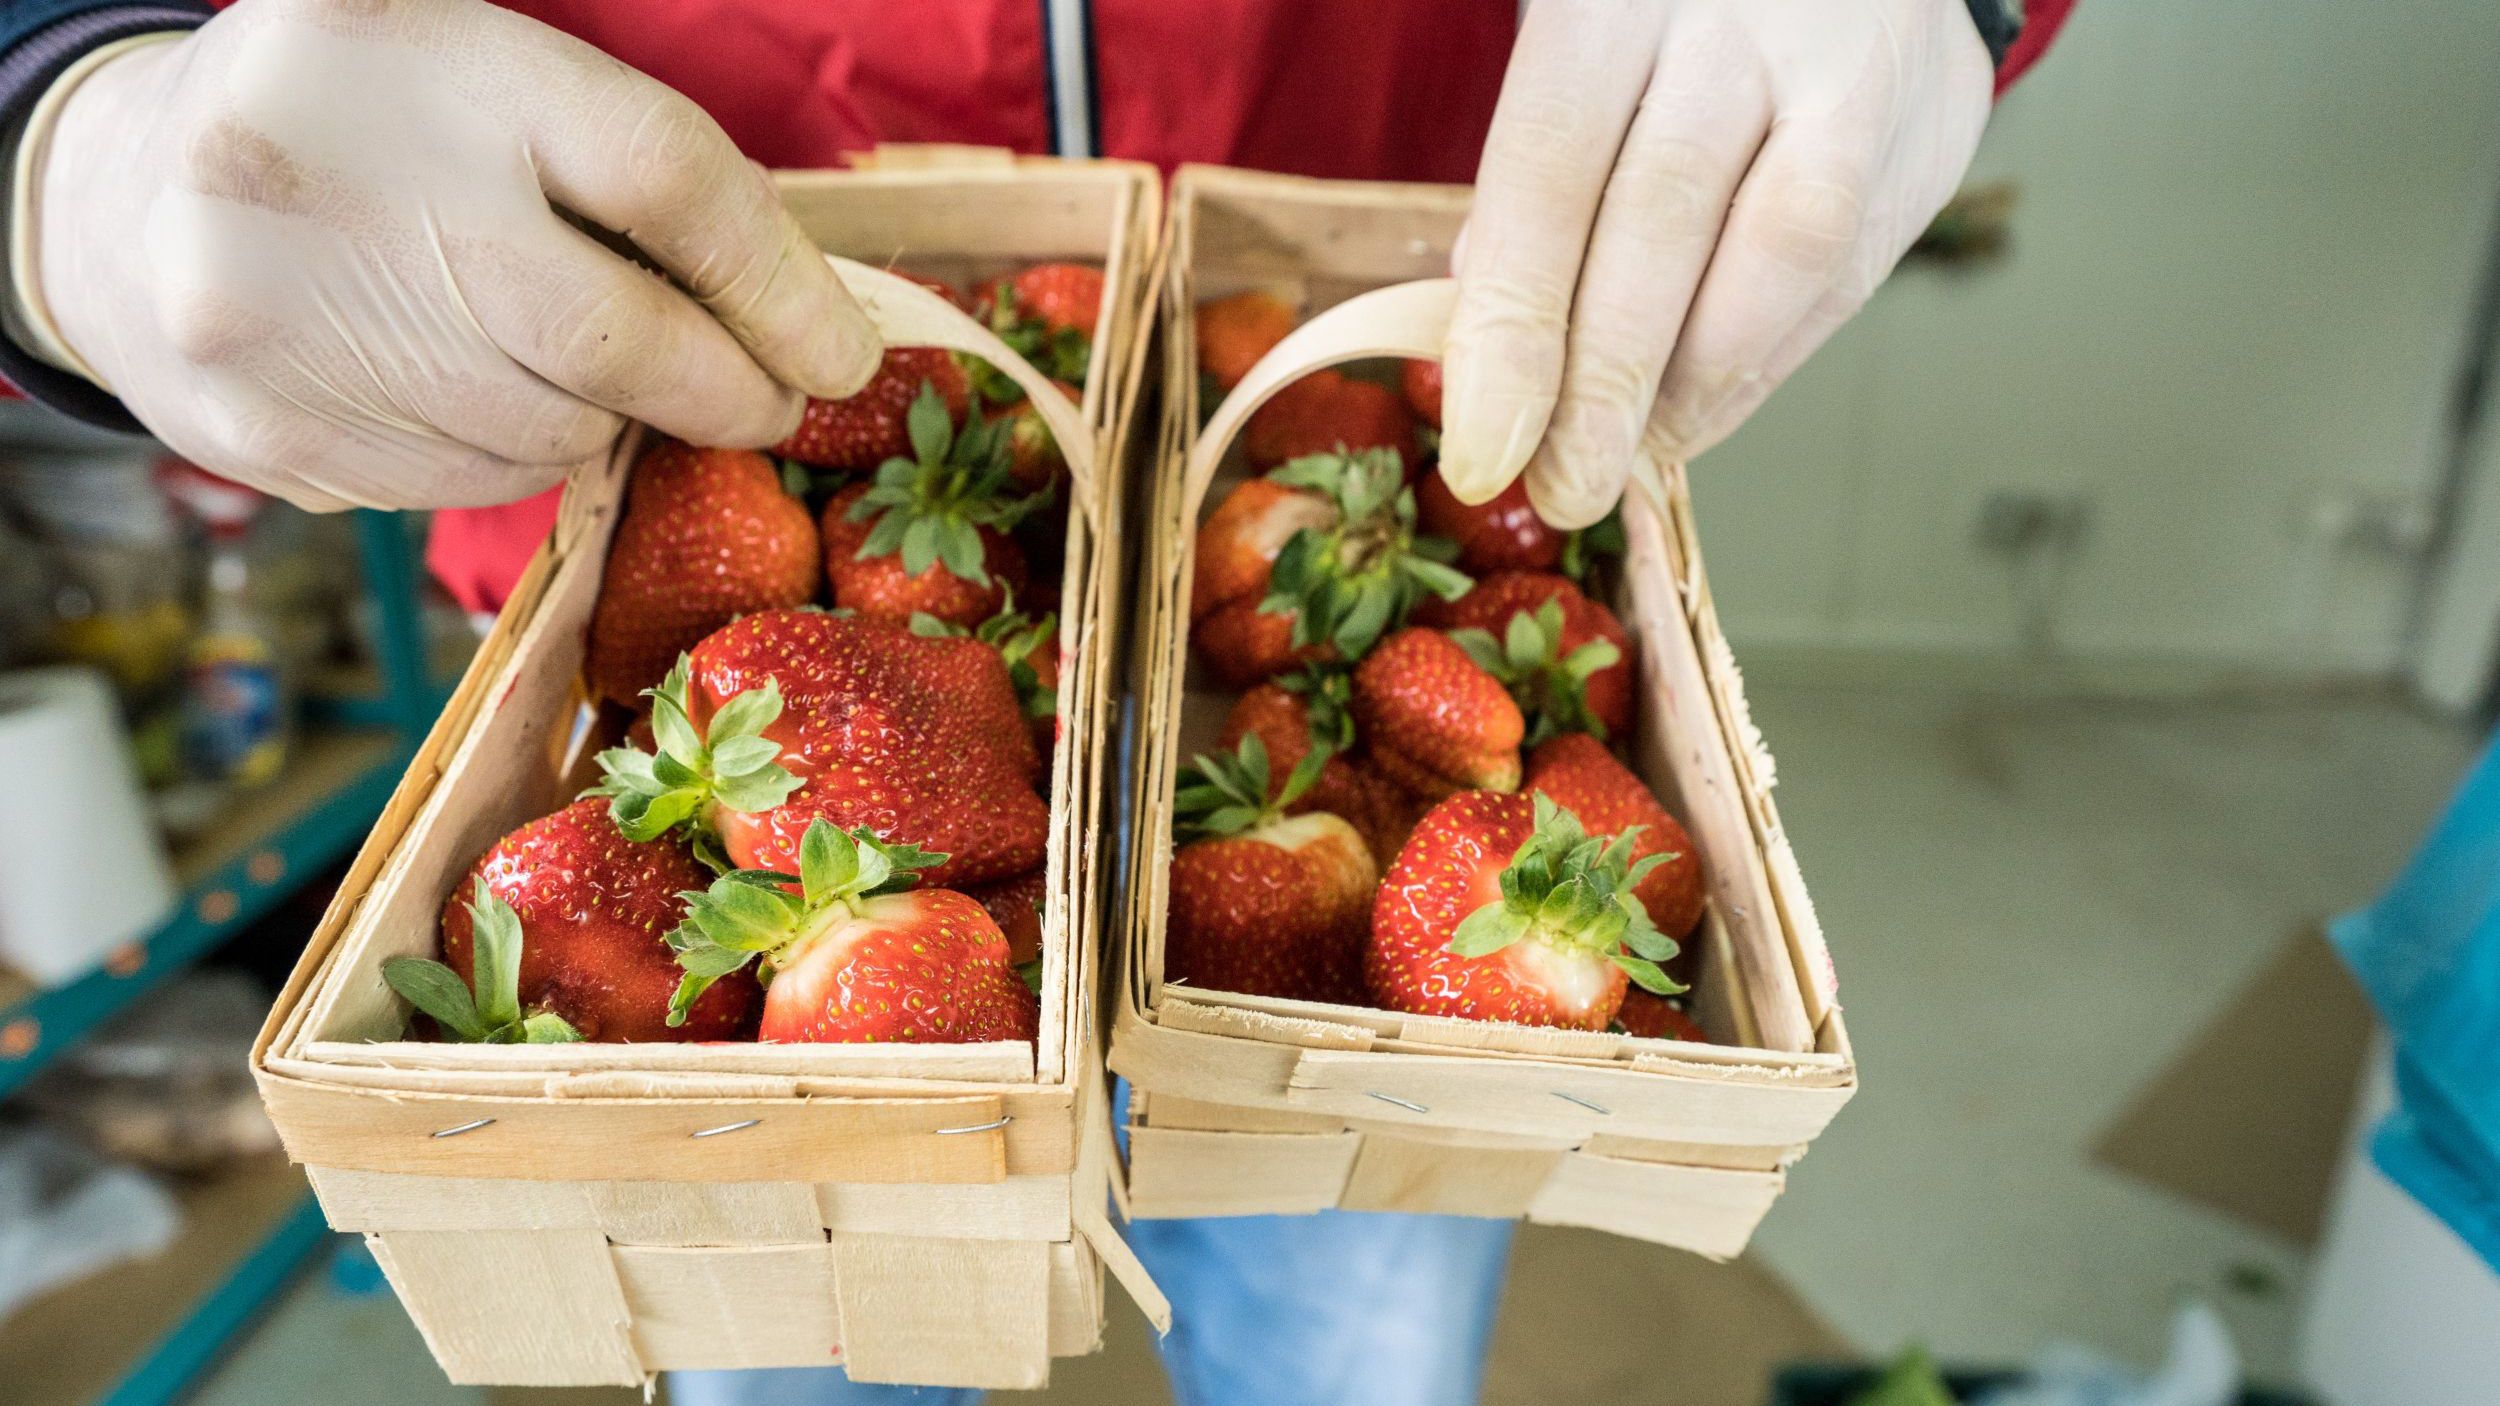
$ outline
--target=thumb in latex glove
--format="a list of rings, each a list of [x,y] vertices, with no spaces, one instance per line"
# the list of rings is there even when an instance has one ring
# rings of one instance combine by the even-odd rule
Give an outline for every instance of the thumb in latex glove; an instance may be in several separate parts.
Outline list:
[[[1989,112],[1992,66],[1963,0],[1536,0],[1527,9],[1482,159],[1474,208],[1458,257],[1459,299],[1448,343],[1441,473],[1461,501],[1487,501],[1524,471],[1531,503],[1557,527],[1587,526],[1618,501],[1636,454],[1683,460],[1720,441],[1870,296],[1960,181]]]
[[[469,505],[514,500],[602,454],[628,417],[702,445],[764,446],[795,428],[805,393],[839,397],[865,384],[880,356],[877,335],[753,164],[687,99],[549,27],[475,0],[242,0],[190,35],[113,55],[70,90],[37,154],[33,220],[20,223],[39,276],[26,304],[153,432],[202,465],[309,507]],[[617,234],[674,277],[673,283],[611,252],[567,218]]]

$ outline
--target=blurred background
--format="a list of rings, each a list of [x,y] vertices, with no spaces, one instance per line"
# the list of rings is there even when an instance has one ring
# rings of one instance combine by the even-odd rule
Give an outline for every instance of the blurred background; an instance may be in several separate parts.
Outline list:
[[[1693,477],[1714,591],[1782,774],[1781,799],[1836,957],[1865,1089],[1804,1162],[1743,1260],[1725,1267],[1593,1233],[1523,1230],[1486,1399],[1740,1406],[1846,1399],[1828,1364],[1887,1361],[1910,1346],[1978,1371],[2086,1349],[2111,1370],[2153,1371],[2169,1353],[2227,1350],[2278,1400],[2397,1406],[2500,1402],[2500,1280],[2367,1163],[2355,1138],[2385,1097],[2383,1036],[2321,932],[2395,874],[2488,736],[2500,663],[2500,436],[2485,409],[2500,326],[2500,9],[2483,0],[2210,0],[2190,6],[2095,0],[1996,117],[1965,196],[1868,310]],[[360,1249],[327,1233],[259,1115],[241,1066],[256,1021],[468,648],[470,624],[422,584],[414,516],[315,518],[218,488],[140,444],[83,436],[14,403],[0,419],[0,666],[0,768],[47,782],[127,768],[129,807],[64,816],[25,786],[1,831],[0,1380],[10,1403],[468,1403],[606,1397],[449,1387]],[[1136,1315],[1115,1302],[1110,1351],[1061,1364],[1049,1401],[1166,1401]]]

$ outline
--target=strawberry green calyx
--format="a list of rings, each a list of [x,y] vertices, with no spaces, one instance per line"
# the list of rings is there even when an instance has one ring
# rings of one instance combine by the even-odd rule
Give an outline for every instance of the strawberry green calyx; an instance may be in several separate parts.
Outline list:
[[[1575,582],[1585,584],[1590,571],[1604,558],[1622,556],[1628,548],[1619,504],[1595,524],[1566,533],[1559,565],[1560,571]]]
[[[1005,533],[1050,500],[1051,488],[1018,497],[1011,470],[1008,428],[974,414],[958,429],[943,398],[926,382],[905,417],[914,458],[890,457],[877,470],[873,484],[846,512],[850,522],[874,522],[854,557],[862,561],[899,553],[905,574],[915,577],[937,564],[960,579],[985,587],[991,584],[979,529],[986,527]]]
[[[1479,667],[1506,686],[1529,724],[1524,744],[1531,747],[1565,732],[1587,732],[1605,741],[1608,731],[1586,702],[1586,684],[1593,675],[1620,662],[1623,652],[1611,640],[1592,640],[1565,654],[1560,650],[1565,622],[1559,601],[1549,598],[1534,611],[1514,612],[1500,640],[1484,629],[1453,629],[1449,635]]]
[[[583,1038],[569,1022],[550,1012],[524,1012],[518,997],[523,935],[518,914],[479,879],[468,910],[472,918],[472,983],[465,983],[448,965],[425,958],[395,957],[383,962],[383,980],[413,1006],[430,1016],[444,1035],[458,1043],[573,1043]]]
[[[974,638],[995,648],[1005,664],[1026,717],[1047,718],[1058,716],[1058,695],[1056,685],[1044,686],[1035,660],[1045,648],[1055,647],[1057,619],[1053,611],[1034,618],[1015,610],[1012,587],[1007,589],[1004,609],[970,630],[926,612],[914,611],[907,627],[921,638]]]
[[[1300,528],[1276,555],[1261,612],[1294,615],[1292,642],[1296,648],[1330,642],[1344,660],[1357,660],[1388,631],[1397,627],[1427,592],[1452,601],[1470,589],[1471,579],[1448,564],[1456,555],[1455,543],[1415,532],[1415,499],[1405,484],[1402,458],[1394,448],[1308,455],[1287,462],[1267,475],[1270,481],[1325,497],[1336,509],[1339,521],[1329,529]]]
[[[1342,664],[1310,663],[1274,680],[1279,687],[1303,700],[1309,723],[1309,733],[1313,748],[1339,754],[1353,748],[1356,732],[1351,710],[1352,672]]]
[[[1633,891],[1644,875],[1676,856],[1661,853],[1634,862],[1631,856],[1637,825],[1609,840],[1589,836],[1577,817],[1540,792],[1534,796],[1534,828],[1499,877],[1503,898],[1480,907],[1461,922],[1446,949],[1463,957],[1484,957],[1525,939],[1611,961],[1645,990],[1672,995],[1687,989],[1667,976],[1658,964],[1674,957],[1680,946],[1655,926]]]
[[[627,839],[646,844],[681,826],[690,830],[695,855],[717,871],[731,867],[720,850],[710,813],[714,803],[754,814],[778,806],[799,784],[799,779],[778,763],[780,745],[761,734],[783,711],[783,700],[775,681],[738,693],[716,711],[706,729],[697,730],[687,709],[691,662],[684,655],[657,688],[644,691],[651,700],[655,752],[620,746],[597,755],[604,779],[583,794],[611,797],[611,816]]]
[[[1332,753],[1328,748],[1316,744],[1291,773],[1272,801],[1268,797],[1270,762],[1264,742],[1255,733],[1243,735],[1232,754],[1198,755],[1180,775],[1174,798],[1178,826],[1193,838],[1223,837],[1245,833],[1282,819],[1288,806],[1309,790]]]
[[[686,919],[665,936],[684,974],[672,999],[666,1023],[677,1027],[710,984],[760,958],[767,973],[826,927],[859,915],[866,901],[916,886],[919,872],[943,863],[948,856],[910,845],[885,843],[864,825],[846,833],[823,819],[813,821],[801,839],[799,876],[755,869],[726,872],[706,889],[679,894],[689,907]],[[801,889],[795,895],[786,887],[795,881]]]

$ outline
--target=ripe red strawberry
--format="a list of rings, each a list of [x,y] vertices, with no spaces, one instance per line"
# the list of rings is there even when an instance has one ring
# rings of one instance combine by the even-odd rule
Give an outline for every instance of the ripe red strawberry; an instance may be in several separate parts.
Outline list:
[[[1199,528],[1190,603],[1194,639],[1211,669],[1228,684],[1238,688],[1318,657],[1358,658],[1427,595],[1451,599],[1467,590],[1468,579],[1442,563],[1451,552],[1447,542],[1415,534],[1413,494],[1404,487],[1394,454],[1370,450],[1354,455],[1314,454],[1235,488]]]
[[[1626,734],[1634,721],[1633,641],[1613,611],[1586,595],[1566,577],[1549,573],[1505,572],[1486,577],[1456,602],[1430,602],[1417,616],[1449,630],[1473,660],[1503,682],[1530,721],[1529,744],[1569,731],[1587,731],[1603,739]]]
[[[719,868],[787,869],[812,821],[824,818],[845,831],[864,826],[892,844],[916,844],[948,855],[929,881],[947,885],[1007,877],[1041,865],[1049,812],[1032,784],[1039,767],[1028,726],[998,651],[973,639],[924,639],[899,626],[813,611],[779,611],[747,616],[704,640],[653,696],[658,756],[620,747],[599,756],[618,826],[636,839],[682,826],[693,832],[696,849]]]
[[[1628,989],[1614,1023],[1626,1033],[1638,1037],[1710,1043],[1709,1038],[1699,1023],[1688,1013],[1665,997],[1634,986]]]
[[[1419,526],[1425,531],[1451,540],[1458,546],[1457,566],[1475,576],[1509,570],[1551,571],[1561,562],[1567,535],[1545,523],[1530,504],[1523,482],[1517,480],[1485,504],[1469,505],[1458,502],[1436,468],[1423,474],[1416,487]]]
[[[1521,790],[1540,792],[1579,817],[1590,834],[1611,837],[1634,831],[1632,853],[1639,861],[1664,856],[1635,890],[1655,926],[1670,936],[1684,938],[1698,925],[1705,899],[1704,877],[1697,848],[1683,826],[1662,807],[1646,785],[1593,737],[1583,732],[1557,736],[1530,751]]]
[[[888,348],[877,372],[862,390],[838,402],[809,398],[798,430],[771,451],[778,455],[818,467],[855,471],[872,470],[890,458],[911,454],[913,443],[906,423],[912,406],[925,391],[939,396],[952,420],[961,421],[971,400],[971,380],[947,350],[924,347]]]
[[[1279,801],[1287,815],[1324,811],[1346,820],[1364,838],[1376,861],[1384,865],[1394,858],[1414,820],[1413,807],[1403,793],[1354,752],[1356,736],[1350,705],[1351,680],[1344,670],[1314,666],[1256,686],[1237,699],[1226,720],[1220,742],[1225,749],[1236,749],[1244,737],[1257,736],[1270,762],[1269,799]],[[1278,799],[1286,782],[1316,746],[1330,750],[1309,788],[1289,804]]]
[[[1460,790],[1509,791],[1519,784],[1523,717],[1509,694],[1446,635],[1432,629],[1409,627],[1385,639],[1354,671],[1351,708],[1371,760],[1379,772],[1421,799],[1432,800]]]
[[[1395,451],[1401,475],[1412,471],[1421,461],[1414,416],[1395,391],[1373,382],[1352,378],[1333,370],[1319,370],[1288,385],[1252,414],[1243,432],[1243,448],[1251,464],[1265,470],[1310,455],[1381,450]]]
[[[1402,386],[1408,405],[1421,420],[1437,429],[1442,422],[1443,365],[1438,360],[1408,359],[1402,365]]]
[[[1218,390],[1230,391],[1264,355],[1292,331],[1298,319],[1292,306],[1270,292],[1250,291],[1200,303],[1194,311],[1196,348],[1199,369],[1211,378]]]
[[[745,1038],[752,1028],[759,994],[751,980],[722,982],[693,1007],[682,1025],[668,1018],[678,971],[664,936],[685,916],[681,890],[702,886],[709,875],[673,840],[637,844],[620,833],[603,800],[586,798],[510,832],[487,851],[446,903],[441,920],[442,952],[452,990],[467,981],[486,999],[474,1003],[486,1039],[517,1024],[530,1039],[528,1011],[557,1018],[591,1041],[718,1040]],[[403,981],[426,979],[421,972],[393,965],[394,986],[415,998]],[[450,1031],[458,1028],[432,1000],[417,1002]],[[488,971],[480,980],[478,957]]]
[[[799,844],[796,895],[787,890],[788,874],[730,873],[688,896],[688,919],[668,937],[683,971],[670,1019],[698,1001],[713,983],[760,958],[767,975],[758,1039],[768,1042],[972,1043],[1036,1038],[1039,1002],[1013,970],[1006,940],[981,903],[957,891],[913,887],[945,857],[881,841],[865,828],[845,834],[821,819],[812,823]]]
[[[1025,585],[1024,557],[1007,532],[1043,502],[1043,494],[1017,498],[1009,471],[1004,431],[984,420],[955,427],[938,397],[924,391],[908,415],[913,458],[893,457],[879,467],[874,482],[842,489],[826,503],[822,534],[834,602],[869,618],[905,624],[917,611],[966,627],[999,612],[1009,591]]]
[[[1020,968],[1040,959],[1046,898],[1045,871],[1037,869],[1026,874],[985,884],[967,886],[961,891],[981,903],[998,926],[1009,948],[1010,962]]]
[[[804,505],[785,492],[771,460],[750,451],[696,448],[664,440],[645,451],[634,468],[623,515],[618,522],[588,636],[585,675],[596,696],[629,706],[662,677],[678,655],[711,631],[749,611],[800,605],[814,598],[820,578],[816,528]]]
[[[1653,926],[1631,891],[1655,860],[1633,860],[1628,842],[1592,839],[1573,816],[1546,797],[1478,791],[1453,795],[1425,815],[1378,890],[1365,971],[1373,998],[1389,1009],[1421,1014],[1602,1031],[1616,1017],[1630,980],[1661,993],[1681,990],[1655,965],[1673,956],[1677,944]]]
[[[1353,1004],[1363,1001],[1362,959],[1371,898],[1378,872],[1361,836],[1342,818],[1321,811],[1287,817],[1282,810],[1306,791],[1324,753],[1312,753],[1270,801],[1268,758],[1255,735],[1228,756],[1199,756],[1176,790],[1175,805],[1191,838],[1172,857],[1165,962],[1166,979],[1212,989],[1283,998]]]
[[[984,410],[985,417],[999,427],[1008,445],[1008,471],[1015,484],[1029,493],[1053,487],[1066,473],[1066,463],[1048,426],[1020,391],[1016,400]],[[1059,380],[1053,385],[1073,402],[1082,402],[1081,388]]]
[[[1009,348],[1048,378],[1071,385],[1083,385],[1090,371],[1091,348],[1104,294],[1104,277],[1100,271],[1081,265],[1058,263],[1033,266],[981,290],[974,311]],[[995,405],[1013,405],[1025,398],[1021,387],[984,361],[972,364],[973,383],[984,400]]]

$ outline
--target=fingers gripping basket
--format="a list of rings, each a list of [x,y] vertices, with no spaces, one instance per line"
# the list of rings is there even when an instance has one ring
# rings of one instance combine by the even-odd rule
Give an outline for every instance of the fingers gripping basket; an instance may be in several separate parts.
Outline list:
[[[1749,723],[1735,667],[1710,605],[1681,467],[1643,475],[1623,506],[1628,545],[1613,600],[1637,642],[1641,703],[1628,760],[1698,841],[1710,899],[1697,944],[1696,1013],[1710,1044],[1525,1027],[1199,990],[1162,979],[1175,777],[1183,758],[1213,747],[1228,697],[1192,672],[1188,602],[1195,530],[1221,488],[1244,477],[1232,444],[1251,412],[1284,385],[1314,370],[1372,356],[1438,357],[1455,295],[1442,272],[1468,197],[1464,188],[1335,183],[1191,167],[1174,184],[1166,306],[1167,416],[1145,573],[1148,612],[1136,657],[1143,726],[1131,801],[1137,819],[1110,1066],[1132,1082],[1124,1209],[1139,1217],[1311,1212],[1326,1208],[1467,1214],[1587,1226],[1722,1257],[1737,1253],[1783,1187],[1786,1170],[1854,1092],[1856,1075],[1821,935],[1770,795],[1771,763]],[[1193,307],[1254,285],[1325,308],[1270,351],[1198,429]]]
[[[1102,263],[1108,285],[1081,409],[946,300],[877,267],[834,260],[891,345],[938,345],[983,356],[1025,387],[1061,445],[1073,477],[1063,592],[1063,734],[1051,779],[1041,1036],[1033,1046],[447,1045],[407,1041],[405,1008],[379,977],[384,958],[431,953],[442,898],[496,836],[570,798],[592,746],[576,680],[634,443],[569,485],[558,522],[342,886],[261,1035],[253,1060],[264,1101],[336,1228],[361,1232],[454,1381],[514,1384],[643,1383],[659,1369],[844,1364],[861,1380],[1010,1387],[1041,1385],[1052,1358],[1098,1347],[1104,1260],[1159,1318],[1162,1306],[1102,1217],[1109,1140],[1092,997],[1100,913],[1092,854],[1108,656],[1101,613],[1116,557],[1118,494],[1108,474],[1135,398],[1151,250],[1152,176],[1127,165],[998,162],[985,169],[790,174],[783,193],[813,235],[830,248],[940,276],[985,277],[1042,258]]]

